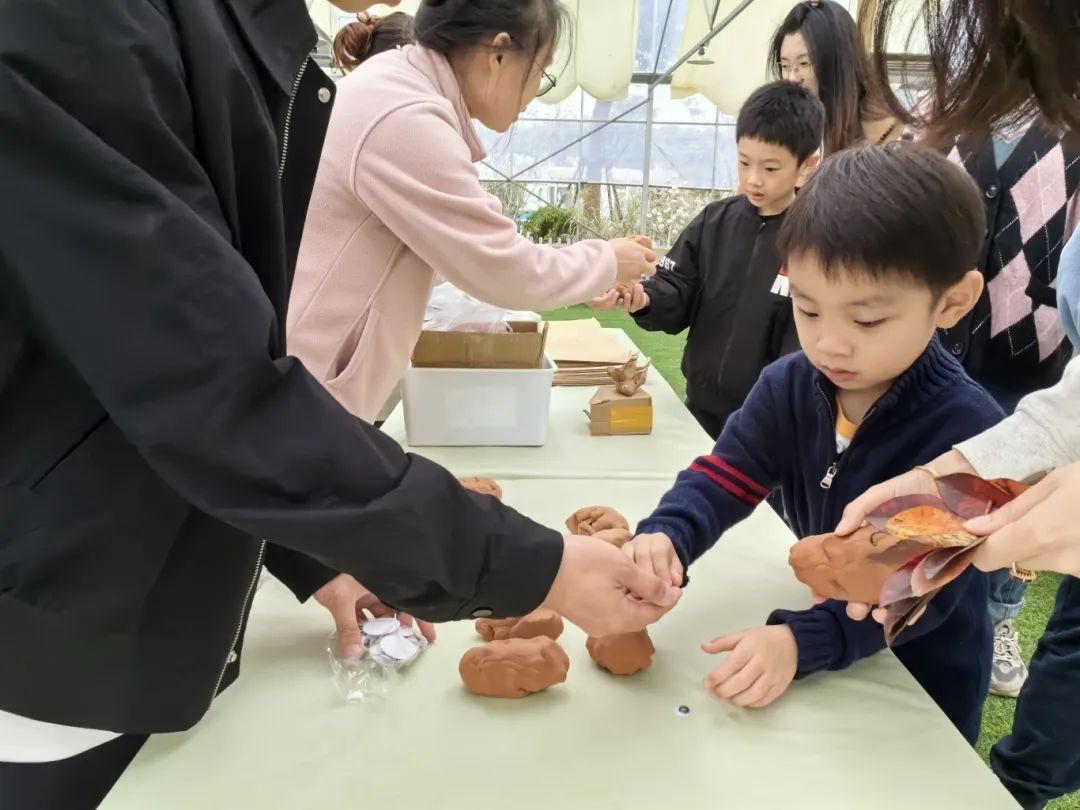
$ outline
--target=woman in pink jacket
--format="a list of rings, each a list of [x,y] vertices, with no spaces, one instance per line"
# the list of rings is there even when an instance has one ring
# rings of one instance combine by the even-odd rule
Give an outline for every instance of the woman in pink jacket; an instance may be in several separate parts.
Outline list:
[[[471,119],[505,132],[550,79],[544,71],[565,20],[558,0],[425,0],[415,18],[415,44],[370,59],[341,81],[307,217],[288,316],[288,347],[346,408],[364,420],[372,422],[404,372],[421,328],[435,274],[483,301],[510,309],[547,309],[584,302],[607,291],[615,281],[632,281],[652,272],[653,251],[633,240],[586,241],[564,248],[537,245],[518,235],[496,199],[482,188],[475,164],[485,156]]]

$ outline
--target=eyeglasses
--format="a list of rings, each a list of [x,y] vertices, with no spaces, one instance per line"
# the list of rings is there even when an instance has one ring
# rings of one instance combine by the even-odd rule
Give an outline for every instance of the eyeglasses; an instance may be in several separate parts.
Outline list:
[[[539,63],[534,61],[535,66],[539,69],[541,76],[541,81],[536,96],[541,97],[553,90],[556,86],[557,82],[557,78],[546,70]]]
[[[788,62],[782,61],[777,64],[782,78],[788,79],[796,75],[803,77],[812,75],[814,71],[812,63],[807,60],[801,60],[794,64]]]

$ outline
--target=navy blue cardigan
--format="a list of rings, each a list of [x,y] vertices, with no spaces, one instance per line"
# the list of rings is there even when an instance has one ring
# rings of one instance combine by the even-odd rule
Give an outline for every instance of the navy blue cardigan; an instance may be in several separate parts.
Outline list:
[[[637,529],[638,533],[660,532],[669,536],[686,567],[708,550],[726,530],[746,517],[772,490],[780,487],[788,522],[798,538],[833,531],[845,506],[871,486],[927,462],[996,423],[1005,415],[990,395],[968,377],[960,364],[935,337],[924,352],[867,413],[848,450],[840,456],[835,447],[835,388],[799,351],[766,367],[742,408],[730,417],[711,455],[697,459]],[[977,737],[982,704],[987,692],[993,635],[987,613],[985,576],[971,568],[936,597],[921,620],[901,635],[894,652],[970,741]],[[830,601],[806,610],[776,610],[766,621],[787,624],[798,640],[798,678],[825,669],[841,669],[884,648],[883,629],[873,621],[855,622],[846,617],[844,603]]]

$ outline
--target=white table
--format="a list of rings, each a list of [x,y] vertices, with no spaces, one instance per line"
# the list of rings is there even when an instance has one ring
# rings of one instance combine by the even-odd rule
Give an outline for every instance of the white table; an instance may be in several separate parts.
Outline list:
[[[479,642],[468,622],[439,626],[439,641],[397,682],[388,698],[377,704],[344,705],[331,685],[324,650],[330,620],[317,605],[298,606],[282,585],[270,582],[256,597],[239,682],[230,688],[193,732],[153,737],[104,804],[105,810],[271,810],[275,808],[444,808],[456,810],[643,807],[712,810],[719,808],[1007,808],[1016,806],[994,777],[890,653],[879,654],[841,673],[830,673],[797,683],[774,705],[760,712],[736,709],[706,696],[699,681],[719,660],[700,652],[699,643],[713,635],[760,623],[772,608],[807,605],[807,593],[789,574],[785,560],[791,535],[766,507],[730,533],[693,568],[694,582],[677,608],[650,631],[658,651],[651,670],[622,680],[598,670],[586,656],[583,633],[570,626],[560,641],[572,660],[568,680],[545,693],[518,701],[484,700],[463,691],[456,666],[465,650]],[[555,528],[573,507],[594,501],[608,502],[635,520],[644,515],[663,489],[656,481],[508,480],[504,492],[509,503]],[[691,707],[688,717],[676,713],[679,705]]]
[[[503,480],[518,478],[566,478],[671,480],[695,458],[711,451],[713,442],[692,417],[669,385],[655,369],[650,369],[644,388],[654,400],[654,429],[650,436],[590,436],[587,413],[595,387],[553,387],[548,444],[539,448],[491,447],[411,447],[407,445],[403,408],[397,407],[382,429],[410,451],[429,458],[447,467],[460,476],[484,475]],[[606,329],[607,333],[622,345],[637,349],[621,329]]]

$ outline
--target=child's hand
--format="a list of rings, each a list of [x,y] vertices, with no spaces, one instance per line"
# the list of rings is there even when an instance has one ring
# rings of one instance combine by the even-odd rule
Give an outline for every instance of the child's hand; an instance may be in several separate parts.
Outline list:
[[[613,287],[603,295],[588,301],[587,306],[596,311],[609,311],[615,309],[619,304],[621,297],[619,288]]]
[[[635,313],[646,308],[650,305],[650,300],[648,295],[641,283],[634,283],[630,288],[628,294],[624,294],[619,301],[619,307],[631,314]]]
[[[778,625],[757,627],[714,639],[702,645],[704,651],[711,654],[728,651],[728,658],[704,679],[704,687],[713,695],[742,707],[761,708],[771,703],[784,693],[794,678],[797,670],[798,650],[794,635],[787,625]]]
[[[667,535],[660,533],[639,535],[621,548],[629,556],[637,566],[671,583],[675,587],[681,587],[684,579],[684,567],[676,552],[672,541]]]

